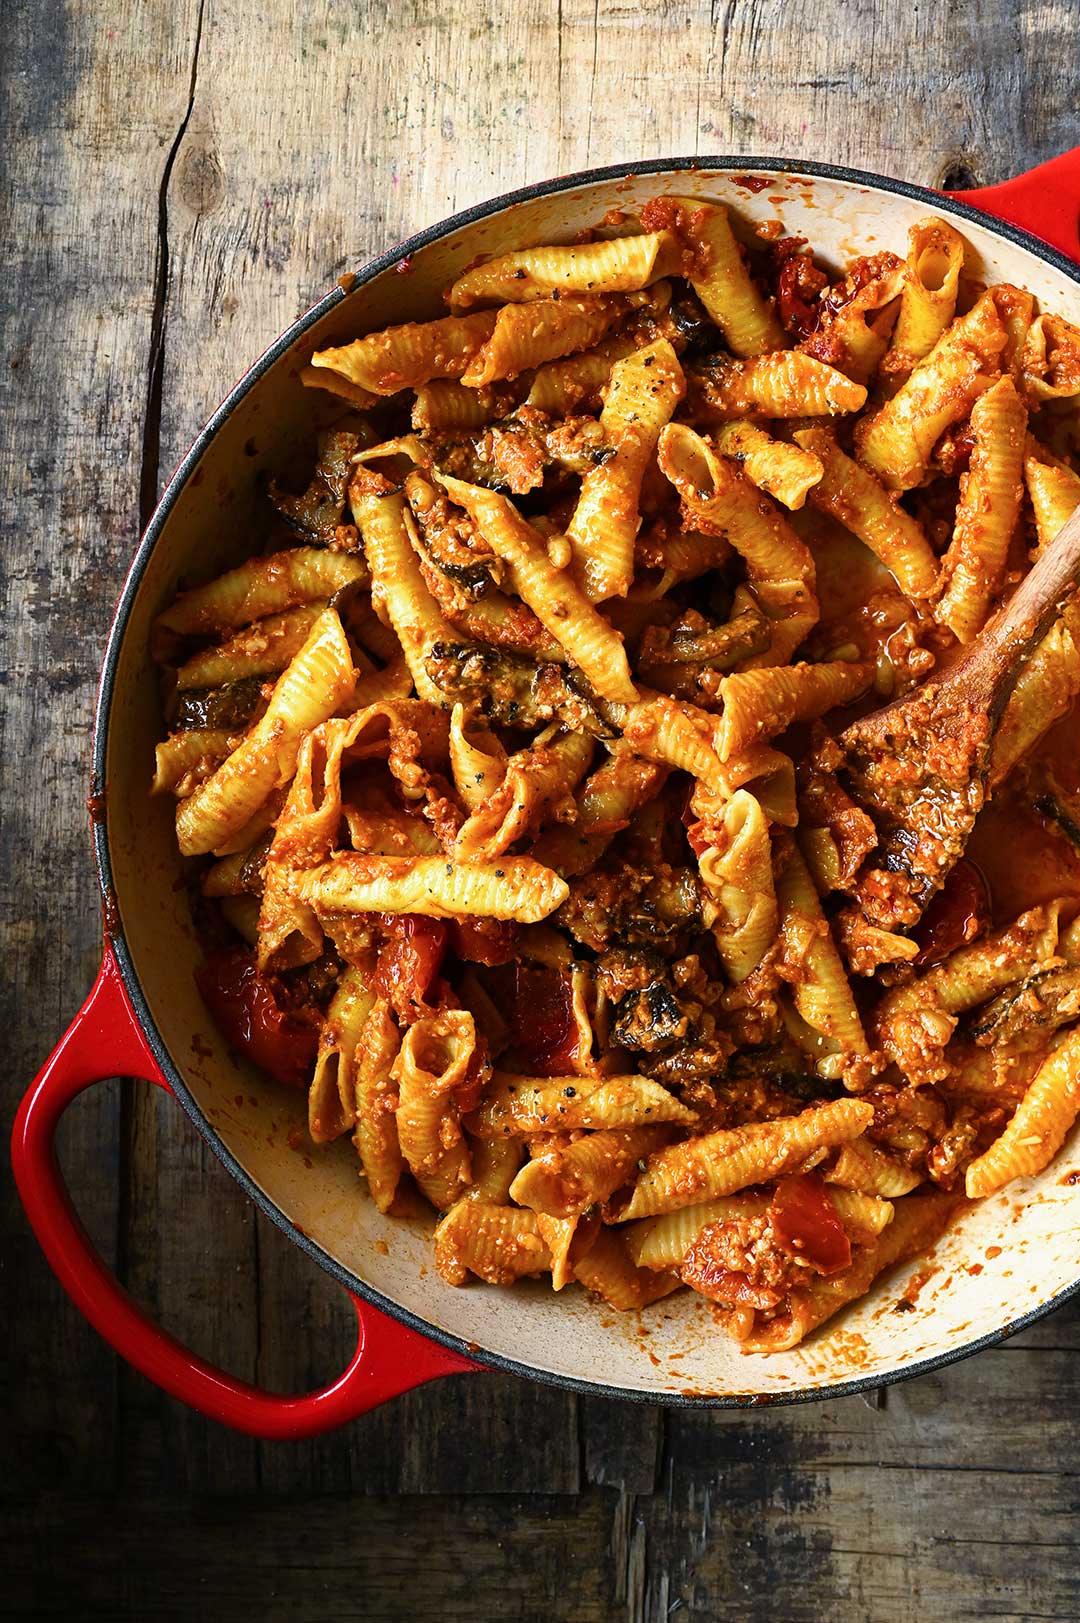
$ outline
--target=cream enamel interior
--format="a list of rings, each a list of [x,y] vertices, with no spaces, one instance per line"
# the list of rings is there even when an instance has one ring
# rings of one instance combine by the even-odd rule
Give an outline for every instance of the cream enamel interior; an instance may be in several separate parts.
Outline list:
[[[106,781],[109,844],[120,916],[138,979],[161,1038],[206,1120],[272,1203],[343,1268],[404,1309],[462,1341],[536,1371],[661,1398],[668,1394],[778,1397],[895,1372],[960,1349],[1032,1312],[1080,1278],[1080,1191],[1063,1181],[1080,1163],[1080,1145],[1075,1134],[1043,1177],[1014,1185],[967,1215],[926,1261],[895,1271],[864,1302],[799,1351],[768,1357],[743,1355],[715,1330],[706,1302],[685,1292],[638,1315],[619,1315],[570,1288],[556,1296],[541,1282],[503,1289],[446,1286],[433,1270],[427,1226],[382,1218],[358,1179],[355,1153],[347,1139],[321,1152],[306,1140],[303,1103],[237,1062],[222,1043],[196,993],[192,974],[198,955],[174,839],[171,801],[147,795],[160,723],[156,676],[147,652],[150,623],[181,583],[204,579],[241,560],[261,544],[260,476],[302,466],[313,445],[310,396],[296,377],[313,350],[395,322],[444,314],[441,291],[473,258],[539,242],[568,240],[614,208],[629,211],[661,192],[723,199],[747,224],[779,218],[837,267],[856,253],[905,249],[908,226],[928,213],[926,203],[851,181],[779,173],[756,195],[727,172],[696,170],[601,180],[509,207],[441,238],[414,254],[410,275],[389,270],[357,288],[262,376],[222,426],[176,500],[142,576],[119,654],[107,734]],[[1048,307],[1080,322],[1080,286],[1045,261],[986,228],[951,216],[969,245],[968,271],[976,277],[1025,285]],[[907,1280],[930,1269],[913,1312],[893,1311]]]

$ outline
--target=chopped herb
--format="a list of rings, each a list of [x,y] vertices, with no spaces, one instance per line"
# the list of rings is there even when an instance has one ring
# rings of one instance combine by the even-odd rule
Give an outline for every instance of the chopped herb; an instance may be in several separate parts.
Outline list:
[[[576,1097],[577,1090],[573,1086],[569,1086],[564,1089],[564,1096],[568,1098]]]

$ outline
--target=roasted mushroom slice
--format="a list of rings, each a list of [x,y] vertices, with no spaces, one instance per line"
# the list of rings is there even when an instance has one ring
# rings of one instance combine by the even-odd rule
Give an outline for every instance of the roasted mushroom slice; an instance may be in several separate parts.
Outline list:
[[[437,643],[424,661],[429,678],[449,697],[474,706],[485,719],[504,725],[533,731],[556,719],[572,730],[603,738],[615,737],[617,731],[603,718],[597,697],[580,671],[553,663],[536,663],[482,643]]]
[[[254,676],[213,688],[184,690],[176,696],[172,727],[177,731],[210,729],[232,731],[243,729],[253,720],[263,701],[264,678]]]
[[[693,609],[686,610],[672,626],[653,624],[644,631],[637,664],[643,679],[666,693],[711,708],[719,704],[719,684],[721,676],[745,659],[764,651],[769,646],[771,631],[769,620],[756,606],[750,607],[718,625]]]
[[[516,413],[465,438],[429,434],[427,438],[434,462],[440,472],[489,488],[520,496],[542,486],[546,473],[553,469],[580,476],[615,453],[596,417],[580,416],[554,422],[535,407],[523,406]]]
[[[452,505],[444,489],[419,471],[413,471],[404,480],[404,492],[417,525],[425,559],[461,589],[465,596],[474,600],[486,594],[501,576],[501,565],[490,547],[467,514]]]
[[[352,459],[360,445],[359,435],[344,431],[331,431],[319,435],[317,464],[308,487],[301,495],[284,494],[273,480],[269,486],[270,499],[288,525],[307,540],[324,544],[336,540],[336,532],[342,524],[348,486],[352,472]]]
[[[984,1006],[972,1020],[969,1032],[979,1046],[989,1046],[1014,1039],[1029,1031],[1038,1031],[1045,1036],[1080,1016],[1080,968],[1067,966],[1038,970],[1004,991]]]

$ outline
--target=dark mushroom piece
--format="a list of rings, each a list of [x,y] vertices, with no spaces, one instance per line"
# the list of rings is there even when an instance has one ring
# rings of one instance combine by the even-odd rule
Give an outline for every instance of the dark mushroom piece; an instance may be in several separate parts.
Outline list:
[[[533,731],[556,719],[571,729],[603,738],[614,737],[617,731],[602,717],[600,703],[582,673],[555,663],[536,663],[481,643],[436,643],[424,662],[429,677],[448,697],[476,707],[478,713],[494,723]]]
[[[970,1034],[979,1046],[989,1046],[1016,1038],[1025,1032],[1035,1030],[1048,1035],[1058,1028],[1075,1020],[1080,1013],[1080,968],[1069,966],[1038,970],[1000,994],[985,1005],[971,1021]]]
[[[942,676],[931,678],[906,697],[855,722],[841,734],[847,781],[854,797],[874,819],[880,846],[857,890],[859,907],[870,923],[885,930],[911,930],[963,852],[974,821],[985,800],[990,751],[995,731],[1024,659],[1049,626],[1080,575],[1080,509],[1039,558],[1008,604],[983,629],[961,660]]]
[[[430,566],[438,570],[457,586],[466,598],[474,600],[487,594],[501,574],[501,566],[492,550],[467,514],[452,505],[443,488],[432,481],[425,472],[415,471],[407,476],[404,483],[405,495],[417,525],[424,555]]]
[[[324,544],[334,540],[343,518],[348,487],[352,473],[352,460],[360,445],[359,435],[344,431],[332,431],[320,435],[317,464],[308,487],[301,495],[284,494],[273,480],[269,486],[269,496],[280,515],[292,529],[307,540]]]
[[[246,727],[254,718],[262,703],[264,678],[257,676],[243,679],[214,688],[184,690],[177,694],[172,722],[174,731],[206,730],[237,731]]]
[[[669,694],[709,708],[719,704],[719,678],[743,660],[764,651],[771,640],[770,620],[757,607],[750,607],[722,624],[712,624],[695,610],[688,611],[671,627],[653,624],[645,630],[638,657],[638,670],[645,681]]]

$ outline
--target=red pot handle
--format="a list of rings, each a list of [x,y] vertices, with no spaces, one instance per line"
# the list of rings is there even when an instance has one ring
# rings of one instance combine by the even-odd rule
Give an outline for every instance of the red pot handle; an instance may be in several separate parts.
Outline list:
[[[1025,229],[1073,259],[1080,261],[1080,147],[1076,147],[1041,165],[1008,181],[993,186],[945,193],[949,197],[972,205],[997,218]]]
[[[55,1133],[64,1110],[79,1093],[107,1076],[133,1076],[169,1089],[130,1005],[111,947],[107,943],[99,976],[84,1005],[19,1105],[11,1143],[15,1178],[29,1221],[53,1271],[81,1313],[121,1356],[153,1382],[194,1409],[237,1430],[265,1439],[301,1439],[333,1429],[410,1389],[436,1377],[475,1370],[479,1366],[406,1327],[353,1296],[358,1319],[357,1349],[344,1373],[327,1387],[304,1395],[286,1396],[265,1392],[214,1367],[150,1321],[103,1263],[72,1205],[55,1153]]]

